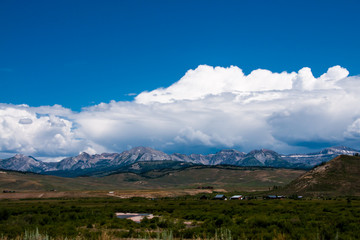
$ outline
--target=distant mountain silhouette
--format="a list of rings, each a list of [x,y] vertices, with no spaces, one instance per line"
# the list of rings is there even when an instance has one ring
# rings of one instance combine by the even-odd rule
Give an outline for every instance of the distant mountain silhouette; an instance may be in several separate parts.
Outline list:
[[[106,153],[91,155],[84,152],[77,156],[66,158],[58,162],[43,162],[32,157],[22,155],[18,154],[11,158],[0,160],[0,169],[12,170],[47,174],[52,175],[73,177],[83,175],[95,175],[99,174],[104,175],[121,171],[135,171],[131,167],[134,163],[145,162],[150,162],[146,165],[142,164],[138,165],[139,168],[156,169],[165,168],[170,165],[176,166],[183,162],[194,165],[223,165],[246,166],[272,167],[281,168],[298,168],[309,169],[318,164],[329,160],[341,154],[352,155],[360,151],[349,148],[341,146],[342,147],[335,147],[327,148],[317,153],[282,155],[270,150],[263,149],[259,150],[254,150],[246,154],[232,149],[222,150],[214,154],[203,155],[201,154],[192,154],[188,155],[176,153],[174,154],[169,154],[147,147],[137,147],[121,153]],[[158,161],[172,161],[177,163],[168,164],[170,163],[159,164]],[[137,169],[141,172],[143,170]]]

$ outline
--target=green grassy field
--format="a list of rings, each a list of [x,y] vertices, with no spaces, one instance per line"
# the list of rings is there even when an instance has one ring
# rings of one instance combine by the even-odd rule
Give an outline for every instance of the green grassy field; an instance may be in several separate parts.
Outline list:
[[[32,200],[0,200],[0,239],[29,239],[24,235],[34,235],[45,236],[51,239],[151,239],[293,239],[357,239],[360,235],[360,199],[341,198],[328,200],[319,199],[307,200],[251,200],[235,201],[199,200],[199,196],[186,196],[175,198],[167,198],[151,200],[143,198],[122,199],[106,198],[60,199]],[[151,213],[158,216],[152,219],[145,219],[139,224],[126,219],[119,219],[115,217],[115,212],[126,212]]]

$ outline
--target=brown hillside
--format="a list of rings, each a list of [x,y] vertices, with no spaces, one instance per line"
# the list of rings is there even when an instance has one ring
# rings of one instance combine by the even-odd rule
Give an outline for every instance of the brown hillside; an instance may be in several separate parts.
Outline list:
[[[304,170],[264,168],[254,168],[232,167],[217,166],[215,167],[198,166],[179,170],[171,170],[151,171],[143,174],[127,173],[120,173],[102,177],[88,177],[66,178],[29,173],[25,173],[10,171],[0,171],[0,190],[33,191],[49,191],[55,189],[59,191],[88,191],[128,189],[195,189],[200,186],[211,186],[218,189],[249,191],[263,190],[267,190],[274,185],[283,186],[304,173]]]
[[[290,183],[284,188],[283,192],[287,194],[309,195],[316,196],[335,196],[344,195],[359,196],[360,194],[360,157],[354,156],[341,155],[324,164],[317,167],[306,173]]]

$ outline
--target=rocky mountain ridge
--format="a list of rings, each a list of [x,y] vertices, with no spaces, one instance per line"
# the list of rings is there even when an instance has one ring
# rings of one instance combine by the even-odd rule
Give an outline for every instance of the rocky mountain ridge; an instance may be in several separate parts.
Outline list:
[[[172,154],[168,154],[148,147],[137,147],[121,153],[106,153],[91,155],[84,152],[77,156],[66,158],[58,162],[43,162],[32,157],[22,155],[18,154],[11,158],[0,160],[0,169],[23,171],[51,174],[57,175],[57,172],[62,172],[65,176],[67,172],[72,172],[72,176],[84,174],[91,174],[93,172],[118,170],[139,162],[169,161],[182,162],[198,165],[224,165],[247,166],[281,167],[290,168],[310,168],[322,162],[328,161],[339,155],[353,155],[360,152],[345,146],[327,148],[317,153],[303,154],[282,155],[270,150],[263,149],[259,150],[254,150],[248,153],[241,152],[233,149],[222,150],[214,154],[203,155],[201,154],[192,154],[188,155],[176,153]]]

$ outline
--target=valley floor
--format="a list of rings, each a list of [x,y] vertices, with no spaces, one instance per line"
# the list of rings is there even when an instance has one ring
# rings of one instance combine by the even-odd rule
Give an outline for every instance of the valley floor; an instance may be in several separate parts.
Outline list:
[[[307,171],[302,170],[288,169],[264,168],[255,167],[249,168],[217,166],[212,167],[202,166],[197,166],[184,169],[176,170],[155,170],[140,174],[130,173],[120,173],[99,177],[84,177],[68,178],[37,174],[8,171],[4,171],[0,173],[0,190],[16,191],[17,192],[31,191],[36,192],[40,191],[47,192],[54,190],[65,192],[70,191],[78,192],[89,191],[139,190],[158,189],[158,190],[177,189],[196,189],[199,187],[211,187],[215,189],[220,189],[246,191],[261,191],[268,190],[274,186],[283,186],[295,179]]]
[[[154,198],[175,197],[189,195],[206,194],[210,194],[214,192],[218,192],[219,193],[228,191],[221,189],[149,189],[147,190],[127,190],[105,191],[17,191],[9,193],[0,192],[0,200],[13,199],[13,200],[20,199],[33,199],[68,198],[82,198],[111,197],[123,199],[138,197],[145,198]]]

